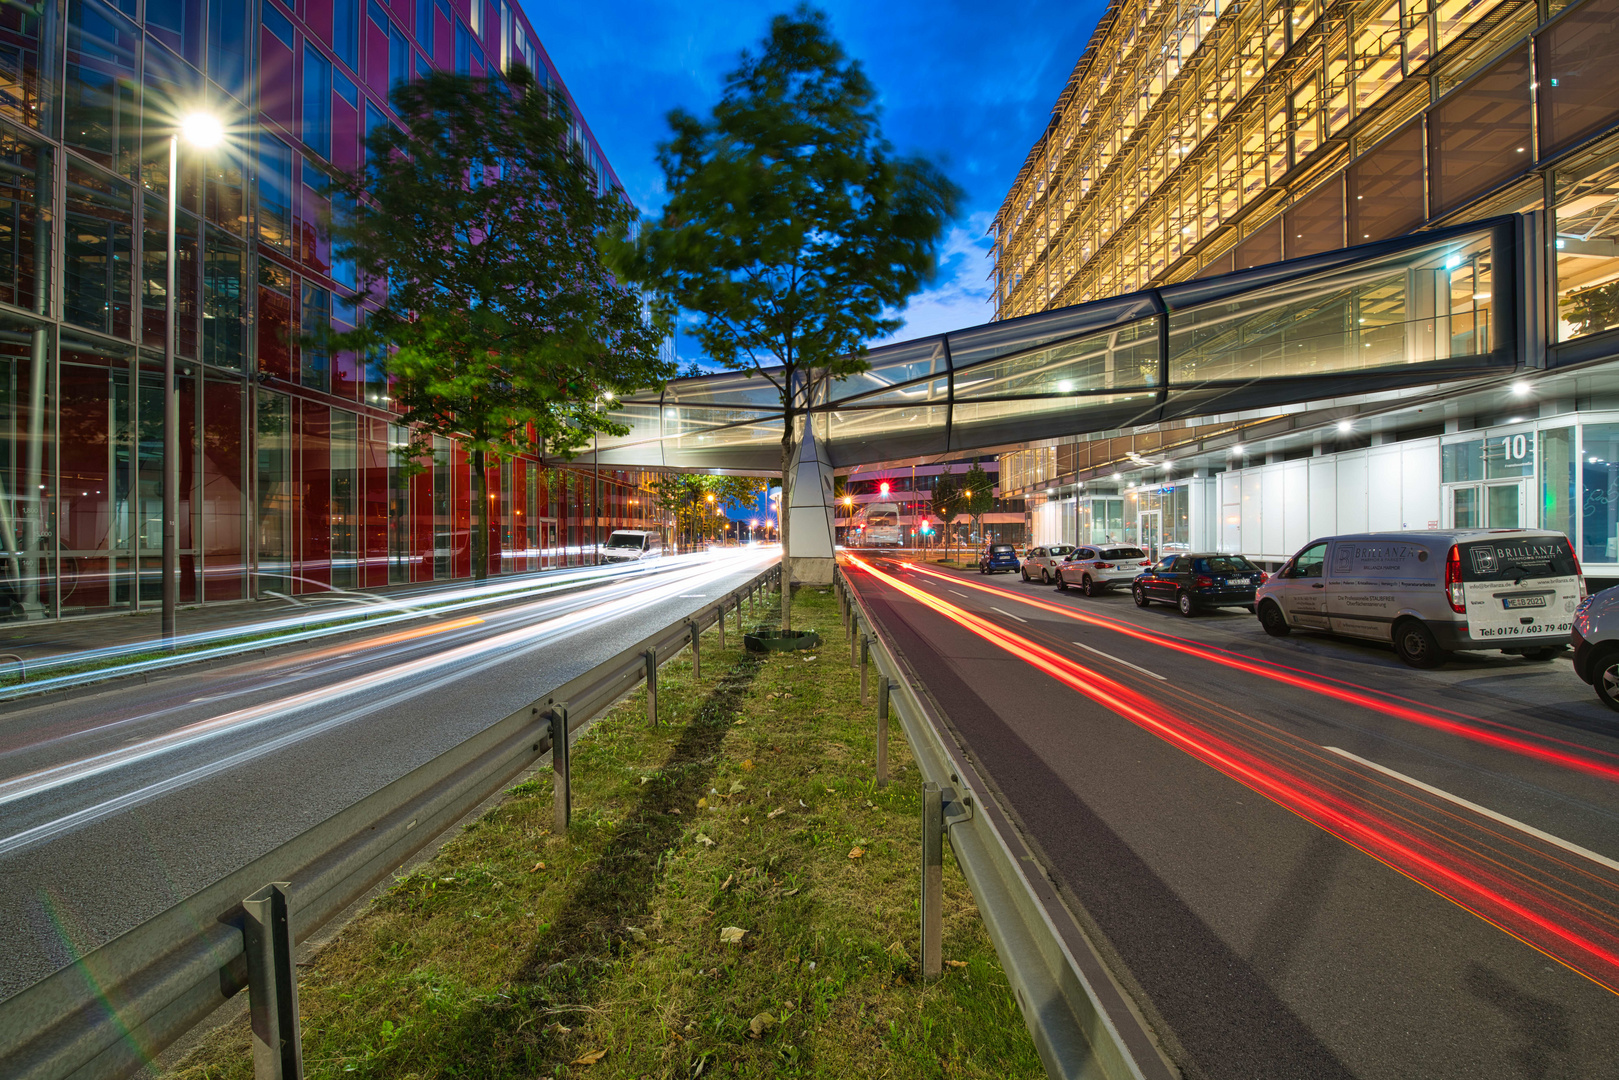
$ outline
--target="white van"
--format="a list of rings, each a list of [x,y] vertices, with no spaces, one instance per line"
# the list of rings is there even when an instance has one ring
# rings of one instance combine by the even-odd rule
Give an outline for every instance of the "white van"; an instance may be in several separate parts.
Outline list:
[[[1256,591],[1256,613],[1265,631],[1277,637],[1302,628],[1393,643],[1399,658],[1416,668],[1441,665],[1451,651],[1497,649],[1539,660],[1553,659],[1568,642],[1576,608],[1587,591],[1571,544],[1565,534],[1525,530],[1454,530],[1397,532],[1334,537],[1312,541]]]
[[[614,530],[599,551],[602,562],[618,562],[637,561],[661,556],[661,539],[658,533],[640,530]]]

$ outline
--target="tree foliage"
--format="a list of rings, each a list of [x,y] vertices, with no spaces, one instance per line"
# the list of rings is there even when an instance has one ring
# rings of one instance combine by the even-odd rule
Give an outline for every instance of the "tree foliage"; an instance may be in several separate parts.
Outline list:
[[[785,413],[780,449],[787,494],[782,504],[783,573],[791,581],[787,512],[796,424],[819,382],[866,370],[865,344],[899,327],[890,315],[935,272],[937,246],[961,193],[934,165],[920,158],[896,156],[880,132],[876,90],[857,61],[849,60],[821,12],[804,7],[774,18],[758,52],[745,52],[708,120],[677,109],[668,115],[673,137],[659,147],[669,197],[659,218],[642,229],[637,241],[612,248],[613,262],[623,273],[697,316],[694,334],[712,360],[770,381]],[[789,598],[784,594],[783,627],[790,625]]]
[[[601,238],[626,233],[634,213],[620,195],[592,175],[577,144],[568,141],[567,109],[520,69],[508,81],[437,73],[396,88],[393,100],[405,128],[380,125],[367,136],[367,167],[332,180],[337,203],[350,209],[333,217],[334,254],[354,263],[376,304],[356,330],[336,337],[332,345],[376,355],[389,349],[390,392],[412,434],[399,456],[414,468],[431,459],[433,436],[454,437],[470,452],[476,486],[475,566],[478,577],[486,575],[487,547],[485,472],[487,456],[509,457],[527,449],[567,457],[589,443],[596,432],[622,433],[606,403],[642,388],[660,385],[675,373],[658,352],[667,326],[648,316],[642,299],[613,276],[599,256]]]
[[[952,522],[963,510],[963,493],[952,474],[946,470],[936,480],[932,489],[931,508],[934,515],[938,517],[943,525],[947,540],[954,540],[950,527]]]
[[[724,530],[724,510],[754,505],[765,488],[763,480],[751,477],[675,473],[659,476],[652,484],[655,509],[674,520],[677,545],[684,537],[684,546],[688,546]]]
[[[981,539],[983,538],[982,517],[994,508],[993,482],[985,470],[975,461],[961,479],[962,509],[972,518],[975,530]]]

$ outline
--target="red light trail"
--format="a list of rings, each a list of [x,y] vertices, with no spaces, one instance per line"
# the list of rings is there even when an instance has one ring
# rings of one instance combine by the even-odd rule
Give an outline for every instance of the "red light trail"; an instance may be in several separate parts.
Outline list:
[[[1340,680],[1283,666],[1257,663],[1225,650],[1204,646],[1061,605],[1016,594],[917,566],[914,571],[994,595],[1014,598],[1021,603],[1207,661],[1367,709],[1388,716],[1619,783],[1619,756],[1542,736],[1490,720],[1447,710],[1430,711],[1413,707],[1403,699]]]
[[[1260,740],[1253,748],[1219,734],[1091,668],[898,579],[850,555],[851,562],[884,583],[1254,791],[1610,991],[1619,993],[1619,908],[1614,903],[1614,883],[1585,867],[1535,848],[1494,828],[1487,820],[1475,821],[1419,799],[1410,791],[1365,777],[1311,743],[1250,718],[1237,716],[1238,724]],[[1461,845],[1483,834],[1487,851],[1474,853]],[[1319,783],[1287,766],[1318,774]],[[1303,761],[1285,761],[1277,751],[1289,753]],[[1365,696],[1370,708],[1384,704]]]

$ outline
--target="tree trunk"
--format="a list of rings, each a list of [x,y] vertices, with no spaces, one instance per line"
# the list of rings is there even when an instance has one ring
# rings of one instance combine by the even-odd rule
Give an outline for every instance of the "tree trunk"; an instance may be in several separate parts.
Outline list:
[[[791,629],[791,558],[789,545],[790,484],[793,445],[793,419],[790,409],[784,419],[784,434],[782,440],[782,493],[778,509],[778,520],[781,549],[780,563],[781,571],[781,615],[780,628],[784,631]]]
[[[486,471],[484,450],[473,450],[472,463],[474,478],[474,501],[473,520],[472,567],[474,580],[485,581],[488,575],[488,561],[487,557],[488,543]]]

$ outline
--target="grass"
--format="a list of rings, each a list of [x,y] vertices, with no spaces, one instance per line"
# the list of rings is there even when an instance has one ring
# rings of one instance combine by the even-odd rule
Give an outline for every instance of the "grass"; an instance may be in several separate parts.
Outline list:
[[[551,834],[551,775],[544,769],[380,897],[299,973],[306,1071],[311,1077],[439,1078],[1038,1077],[1044,1074],[971,897],[946,848],[944,976],[922,982],[917,957],[920,778],[896,724],[890,739],[892,783],[883,790],[874,785],[874,710],[858,704],[858,670],[850,666],[832,594],[805,589],[794,597],[795,622],[820,630],[827,645],[816,653],[753,657],[705,636],[701,680],[682,656],[659,673],[663,725],[649,730],[641,691],[596,723],[574,748],[574,823],[566,838]],[[245,1022],[215,1031],[170,1074],[188,1080],[246,1080],[252,1073]]]

